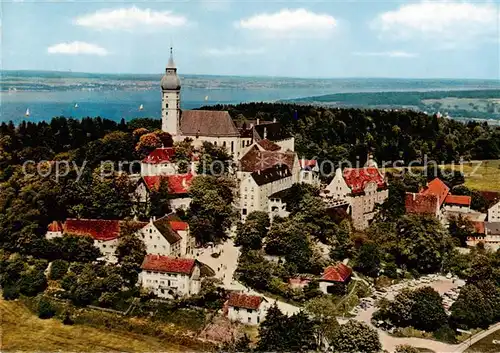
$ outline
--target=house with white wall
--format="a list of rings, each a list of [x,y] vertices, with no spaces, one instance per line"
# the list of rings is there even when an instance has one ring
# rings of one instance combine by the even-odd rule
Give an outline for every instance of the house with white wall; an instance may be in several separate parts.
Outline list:
[[[234,292],[230,294],[227,304],[229,320],[249,325],[257,325],[264,321],[265,317],[270,306],[268,301],[263,297],[254,295],[250,295]]]
[[[170,227],[170,222],[167,216],[158,219],[153,218],[141,229],[137,233],[143,241],[146,247],[146,253],[159,255],[179,257],[184,255],[181,249],[181,245],[182,237]]]
[[[171,208],[174,212],[179,209],[188,210],[191,200],[189,193],[189,188],[194,178],[193,173],[187,173],[185,174],[159,175],[151,176],[144,176],[139,180],[135,190],[135,194],[138,202],[145,203],[149,202],[150,198],[150,192],[158,190],[162,181],[166,181],[168,188],[169,200]]]
[[[360,230],[367,228],[370,222],[376,214],[375,209],[377,204],[382,204],[388,197],[388,190],[386,182],[384,178],[376,166],[367,167],[360,168],[344,168],[344,170],[337,168],[334,177],[328,186],[322,191],[320,195],[325,198],[325,202],[328,204],[338,201],[339,205],[345,202],[349,204],[348,210],[351,216],[354,227]]]
[[[141,266],[141,272],[139,275],[139,283],[141,287],[151,292],[161,298],[173,298],[193,295],[199,293],[201,287],[200,266],[198,262],[193,259],[169,257],[159,255],[147,254]]]
[[[346,265],[342,263],[338,263],[338,264],[326,267],[319,281],[319,288],[324,294],[328,294],[335,293],[336,283],[342,283],[347,285],[351,277],[352,273],[352,269]]]
[[[101,259],[114,264],[117,260],[115,252],[118,244],[118,239],[120,235],[120,229],[126,224],[137,231],[148,224],[145,222],[112,220],[92,219],[67,219],[64,223],[56,222],[52,222],[48,227],[46,238],[50,239],[63,236],[65,234],[71,234],[91,237],[94,241],[94,245],[99,249],[103,256]]]
[[[141,161],[141,176],[149,176],[170,175],[177,174],[177,167],[174,162],[175,148],[171,147],[164,147],[160,148],[157,148],[153,151]]]
[[[497,202],[497,203],[492,206],[488,209],[488,221],[491,222],[500,222],[500,201]]]

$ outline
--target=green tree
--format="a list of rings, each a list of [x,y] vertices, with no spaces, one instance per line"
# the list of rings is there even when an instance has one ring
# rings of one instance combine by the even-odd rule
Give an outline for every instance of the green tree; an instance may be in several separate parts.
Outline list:
[[[371,328],[366,324],[362,322],[350,320],[345,324],[340,326],[334,335],[330,343],[333,352],[358,353],[356,352],[374,353],[382,351],[382,348],[377,331]]]
[[[68,262],[64,260],[59,259],[54,261],[53,261],[50,266],[49,278],[53,280],[58,280],[60,279],[67,273],[69,266]]]
[[[246,220],[246,223],[238,223],[237,228],[235,240],[235,245],[240,246],[245,250],[257,250],[261,249],[262,245],[262,241],[266,234],[262,233],[258,223],[254,220]]]
[[[47,319],[52,318],[55,314],[56,312],[50,301],[46,297],[41,297],[38,306],[38,317],[41,319]]]
[[[354,268],[358,271],[368,276],[373,277],[377,277],[380,270],[381,258],[381,254],[379,248],[376,244],[372,243],[364,243],[360,248],[357,255]]]
[[[47,281],[45,275],[43,271],[38,271],[34,268],[23,273],[19,282],[19,285],[21,294],[28,296],[34,296],[41,292],[45,290],[47,286]]]
[[[474,227],[472,223],[469,219],[460,215],[457,217],[452,217],[449,221],[448,230],[451,236],[457,240],[459,245],[463,247],[467,247],[467,238],[471,236],[475,233]]]
[[[432,273],[440,270],[444,259],[448,255],[452,248],[451,239],[447,231],[436,218],[425,216],[411,215],[402,217],[397,223],[396,228],[398,239],[394,254],[399,264],[403,264],[409,269],[414,269],[421,273]]]
[[[316,341],[316,346],[326,348],[324,343],[329,342],[333,339],[335,332],[340,328],[336,317],[337,315],[337,307],[330,297],[317,297],[306,302],[305,307],[305,311],[313,316],[314,334]]]
[[[259,341],[256,350],[265,352],[274,351],[288,351],[288,335],[283,334],[286,330],[286,326],[287,316],[282,313],[278,308],[276,304],[270,307],[263,322],[259,325]]]
[[[494,314],[490,304],[476,286],[472,284],[466,284],[460,291],[459,296],[455,302],[452,305],[450,309],[451,313],[450,320],[450,324],[454,327],[464,329],[479,328],[487,328],[492,321]]]
[[[235,216],[232,204],[233,200],[233,195],[232,191],[233,183],[228,179],[205,175],[195,177],[190,188],[190,192],[192,199],[189,211],[189,222],[191,233],[196,239],[199,244],[205,244],[209,242],[218,242],[227,238],[227,232],[231,225]]]
[[[160,184],[157,189],[153,189],[150,194],[150,198],[149,217],[162,217],[170,212],[169,194],[168,183],[165,178],[160,179]]]

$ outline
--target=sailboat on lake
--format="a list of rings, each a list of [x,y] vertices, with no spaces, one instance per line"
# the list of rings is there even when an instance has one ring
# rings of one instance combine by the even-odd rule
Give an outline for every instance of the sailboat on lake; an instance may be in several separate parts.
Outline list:
[[[75,102],[74,108],[78,108],[78,104],[76,103]]]
[[[30,112],[28,107],[25,113],[25,116],[28,117],[30,116]]]
[[[141,112],[144,108],[142,103],[139,107],[139,109]]]

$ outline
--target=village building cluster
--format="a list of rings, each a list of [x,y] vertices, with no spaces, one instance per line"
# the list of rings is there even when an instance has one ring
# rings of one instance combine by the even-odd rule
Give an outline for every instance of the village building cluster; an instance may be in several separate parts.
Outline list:
[[[337,168],[330,184],[321,187],[317,161],[300,159],[294,149],[294,138],[283,130],[280,123],[275,121],[250,120],[234,122],[227,111],[180,110],[181,83],[171,54],[161,84],[162,100],[161,105],[162,130],[169,133],[175,141],[182,141],[188,138],[196,150],[206,142],[225,148],[237,166],[232,174],[236,182],[234,207],[238,210],[242,222],[253,211],[267,212],[272,222],[274,217],[288,217],[284,195],[295,183],[304,183],[317,186],[327,208],[343,208],[351,217],[353,226],[360,230],[367,228],[376,214],[377,205],[382,204],[389,196],[387,181],[370,154],[364,166],[359,168]],[[175,161],[176,147],[163,147],[153,150],[142,162],[134,195],[139,203],[148,204],[152,192],[157,191],[165,180],[168,190],[171,213],[145,222],[95,219],[68,219],[50,224],[46,235],[48,239],[70,234],[90,236],[102,254],[102,260],[112,263],[118,262],[116,251],[120,235],[125,231],[133,233],[143,240],[147,253],[142,264],[138,283],[145,289],[162,298],[193,295],[200,291],[201,271],[202,264],[196,260],[195,252],[196,242],[190,232],[189,225],[176,215],[176,211],[189,209],[191,200],[189,190],[196,175],[198,159],[194,154],[186,170],[182,174]],[[451,195],[449,189],[440,179],[434,179],[418,193],[406,193],[406,212],[433,215],[445,223],[454,215],[461,215],[471,220],[477,230],[477,236],[469,239],[468,244],[474,245],[481,241],[497,247],[500,241],[500,201],[489,210],[488,215],[471,210],[471,197]],[[259,324],[265,317],[270,304],[264,297],[235,292],[231,294],[224,310],[231,320],[253,325]],[[352,268],[340,263],[326,268],[318,281],[320,290],[326,294],[336,291],[339,283],[347,285],[352,275]],[[291,288],[304,288],[311,280],[306,278],[289,279]]]
[[[500,201],[490,208],[487,213],[482,213],[471,208],[471,204],[472,200],[470,196],[456,195],[451,194],[449,187],[439,178],[436,178],[431,181],[417,193],[406,193],[405,202],[406,212],[408,213],[432,215],[439,219],[444,225],[448,225],[449,221],[454,218],[462,217],[469,220],[474,227],[475,234],[467,239],[468,246],[474,246],[481,242],[494,250],[500,248]]]

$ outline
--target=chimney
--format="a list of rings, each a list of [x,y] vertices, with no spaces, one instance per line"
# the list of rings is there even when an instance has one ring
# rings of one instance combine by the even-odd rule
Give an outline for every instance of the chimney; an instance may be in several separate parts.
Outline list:
[[[260,123],[260,118],[257,118],[256,121],[256,125],[259,125]]]
[[[267,127],[264,127],[263,138],[266,139],[267,137]]]
[[[274,117],[273,119],[273,123],[276,123],[276,118]]]

